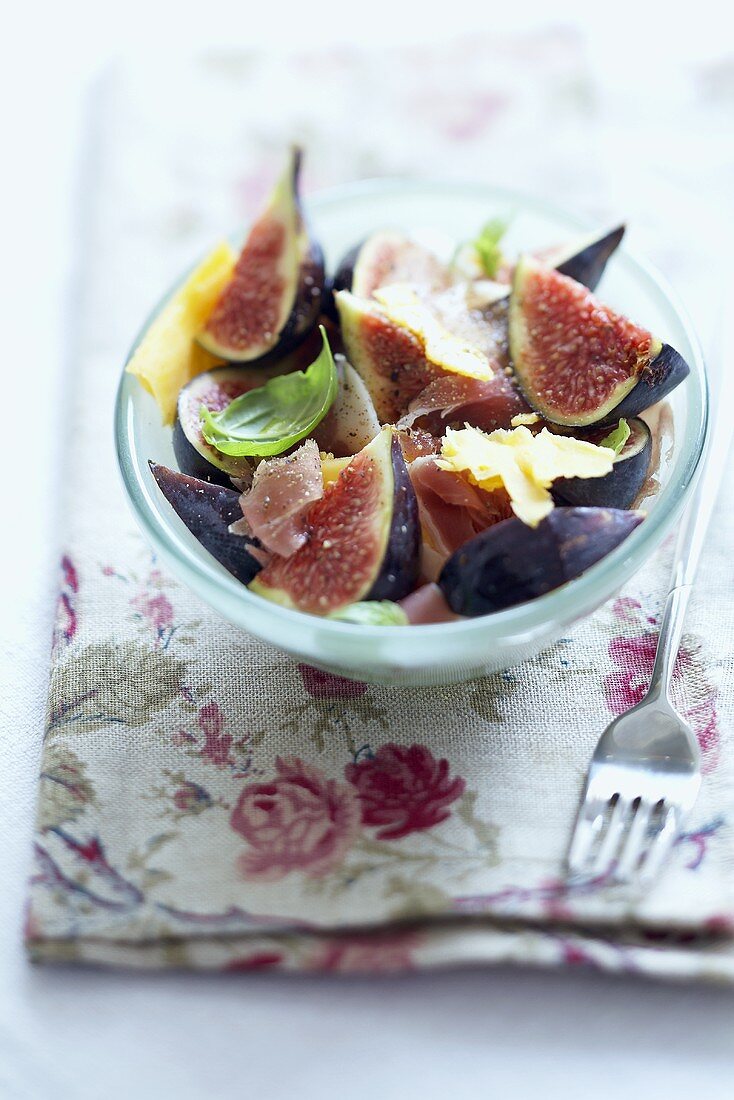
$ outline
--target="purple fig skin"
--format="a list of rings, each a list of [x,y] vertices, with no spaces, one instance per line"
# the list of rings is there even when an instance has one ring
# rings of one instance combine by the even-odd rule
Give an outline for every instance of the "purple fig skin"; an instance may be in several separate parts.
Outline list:
[[[396,601],[408,595],[416,586],[419,574],[421,533],[417,500],[398,439],[393,437],[391,447],[393,482],[393,507],[390,533],[380,571],[366,598],[368,600],[389,600]]]
[[[690,374],[690,368],[683,358],[671,345],[663,344],[661,350],[654,360],[648,364],[640,374],[636,384],[623,400],[598,423],[603,425],[615,423],[620,418],[630,419],[637,416],[665,398]]]
[[[620,225],[602,237],[589,243],[579,251],[572,255],[562,262],[555,265],[559,272],[586,286],[589,290],[594,291],[598,285],[609,259],[622,241],[625,231],[625,225]]]
[[[333,277],[326,280],[323,298],[323,312],[332,320],[338,323],[339,317],[334,295],[341,290],[351,290],[353,282],[354,270],[358,257],[366,239],[363,239],[349,250],[342,258]]]
[[[604,508],[585,508],[557,507],[534,529],[517,518],[504,520],[478,535],[455,552],[445,564],[438,582],[453,612],[466,616],[477,616],[508,608],[538,597],[577,577],[617,547],[642,521],[642,515],[634,512]]]
[[[192,477],[231,487],[230,478],[249,476],[248,462],[219,453],[208,447],[202,436],[199,415],[201,404],[218,409],[249,389],[263,385],[268,376],[262,374],[259,367],[251,369],[247,366],[226,366],[215,368],[197,375],[181,389],[177,402],[177,413],[172,436],[173,451],[180,471]],[[216,395],[221,395],[221,402],[212,405],[209,395],[212,391]]]
[[[242,517],[238,494],[234,489],[230,489],[191,477],[150,461],[150,469],[161,491],[178,516],[209,553],[243,584],[248,584],[263,566],[248,552],[248,545],[259,546],[259,542],[229,533],[229,525]]]
[[[334,292],[345,289],[351,291],[353,282],[354,270],[357,261],[362,248],[366,242],[365,238],[351,248],[343,257],[339,264],[332,281],[332,288]]]
[[[214,464],[207,461],[192,444],[187,437],[182,426],[180,419],[177,417],[173,427],[172,440],[173,451],[179,468],[185,475],[219,485],[230,486],[230,477],[224,470],[217,468]]]
[[[632,507],[647,479],[652,451],[652,435],[646,423],[638,418],[628,423],[632,433],[620,454],[615,457],[613,468],[609,474],[596,478],[569,478],[559,479],[552,485],[553,500],[562,505],[627,509]],[[598,443],[598,437],[604,431],[592,433],[596,438],[590,441]],[[586,433],[574,433],[580,438],[586,438]]]
[[[263,359],[258,361],[258,365],[264,365],[294,349],[312,332],[322,311],[323,304],[327,296],[324,252],[319,243],[310,238],[309,249],[301,263],[298,287],[292,312],[276,347]]]

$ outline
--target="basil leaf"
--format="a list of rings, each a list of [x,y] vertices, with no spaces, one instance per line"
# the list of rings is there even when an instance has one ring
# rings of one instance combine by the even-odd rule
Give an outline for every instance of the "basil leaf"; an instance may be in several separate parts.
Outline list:
[[[355,603],[331,614],[329,618],[341,621],[366,625],[408,625],[408,619],[405,613],[399,605],[389,600],[381,601],[367,601]]]
[[[317,358],[307,369],[272,378],[263,386],[240,395],[221,411],[214,413],[202,406],[200,414],[204,439],[221,453],[232,456],[270,456],[280,454],[311,433],[327,413],[336,396],[338,386],[337,373],[325,330],[321,327],[323,346]]]
[[[600,441],[599,445],[611,449],[618,455],[625,445],[630,436],[631,431],[627,422],[625,419],[620,419],[616,428],[614,429]]]
[[[503,254],[500,246],[500,242],[508,227],[508,222],[499,218],[495,218],[486,223],[477,237],[472,243],[481,267],[488,278],[494,278],[503,260]]]

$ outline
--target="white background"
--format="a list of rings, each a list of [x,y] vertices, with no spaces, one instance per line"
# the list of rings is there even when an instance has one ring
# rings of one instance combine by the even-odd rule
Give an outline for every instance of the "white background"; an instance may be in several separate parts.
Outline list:
[[[59,453],[58,399],[68,322],[64,307],[75,258],[71,213],[81,96],[90,78],[118,51],[136,48],[166,52],[207,43],[276,49],[288,45],[429,41],[465,31],[537,26],[549,17],[547,4],[479,5],[453,0],[430,19],[427,4],[404,10],[386,0],[313,4],[225,2],[159,4],[134,0],[114,6],[69,0],[63,3],[28,5],[4,19],[0,87],[4,155],[0,164],[0,306],[3,316],[2,525],[0,533],[0,1091],[1,1100],[220,1096],[385,1098],[486,1097],[508,1098],[638,1096],[724,1098],[734,1094],[734,994],[724,989],[678,987],[574,973],[542,974],[505,969],[385,980],[115,974],[66,970],[32,971],[21,954],[21,921],[45,689],[56,544],[52,486]],[[585,31],[597,72],[610,88],[635,81],[636,65],[672,83],[683,59],[724,57],[734,51],[730,9],[702,2],[676,15],[675,5],[556,3],[552,18]]]

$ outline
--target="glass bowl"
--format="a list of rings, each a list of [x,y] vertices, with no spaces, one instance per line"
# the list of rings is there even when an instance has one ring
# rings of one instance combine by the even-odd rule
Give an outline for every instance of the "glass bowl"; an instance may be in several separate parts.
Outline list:
[[[234,625],[315,666],[348,677],[377,683],[407,685],[448,683],[498,671],[537,654],[617,592],[662,542],[683,508],[703,451],[707,422],[707,385],[700,346],[685,313],[659,275],[645,262],[633,256],[623,245],[610,260],[602,284],[603,299],[675,346],[691,366],[690,378],[671,395],[675,441],[671,460],[663,472],[659,492],[646,505],[648,517],[614,552],[576,579],[534,601],[486,616],[452,623],[402,627],[364,626],[330,621],[283,608],[251,593],[219,565],[187,530],[157,488],[148,467],[148,458],[175,468],[170,429],[162,426],[155,402],[133,377],[123,372],[117,397],[115,417],[117,454],[123,481],[136,517],[161,560],[196,595]],[[562,242],[593,227],[538,200],[489,185],[376,180],[342,187],[309,198],[308,212],[315,234],[324,246],[331,269],[346,250],[376,228],[399,227],[446,256],[457,241],[468,240],[491,215],[513,214],[507,240],[508,253]]]

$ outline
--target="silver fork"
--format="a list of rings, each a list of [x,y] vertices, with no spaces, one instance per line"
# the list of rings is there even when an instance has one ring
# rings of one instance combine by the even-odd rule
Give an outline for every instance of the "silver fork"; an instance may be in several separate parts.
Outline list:
[[[677,714],[670,699],[670,686],[693,582],[724,468],[732,431],[721,391],[717,402],[719,413],[708,441],[703,468],[681,526],[674,555],[672,578],[663,614],[649,690],[642,701],[613,721],[600,738],[592,759],[568,855],[568,870],[572,877],[599,878],[648,886],[656,877],[671,850],[698,795],[701,783],[700,751],[691,727]],[[719,388],[731,390],[731,381]]]

